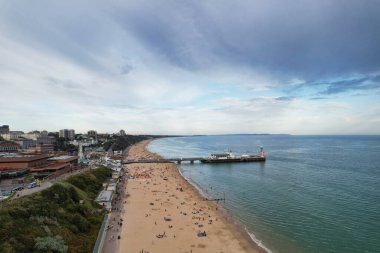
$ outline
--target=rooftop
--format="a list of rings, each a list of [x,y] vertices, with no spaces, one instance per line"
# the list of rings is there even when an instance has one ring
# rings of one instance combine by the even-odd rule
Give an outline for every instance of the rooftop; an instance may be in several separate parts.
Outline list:
[[[46,167],[32,168],[31,170],[32,172],[43,171],[54,171],[59,170],[68,166],[70,165],[68,164],[53,164],[55,165],[44,166]]]
[[[111,201],[112,197],[113,191],[110,191],[104,190],[102,191],[101,191],[96,199],[97,202],[107,202]]]
[[[79,156],[73,156],[64,155],[60,156],[52,157],[48,159],[49,161],[64,162],[68,162],[79,159]]]
[[[0,146],[10,146],[8,145],[16,146],[20,146],[18,144],[12,141],[0,141]]]
[[[63,155],[61,156],[53,157],[48,160],[63,160],[68,159],[74,156]]]
[[[51,157],[51,155],[44,154],[42,155],[27,155],[20,153],[0,153],[0,162],[29,162],[37,160],[44,159]]]

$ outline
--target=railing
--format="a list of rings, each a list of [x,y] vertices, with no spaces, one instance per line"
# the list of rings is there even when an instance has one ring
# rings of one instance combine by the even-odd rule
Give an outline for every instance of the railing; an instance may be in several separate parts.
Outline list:
[[[158,159],[142,159],[130,160],[126,160],[123,162],[124,164],[133,163],[161,163],[180,162],[190,162],[199,161],[206,158],[198,157],[194,157],[192,158],[176,158]]]
[[[108,223],[108,214],[105,214],[105,216],[100,229],[98,235],[96,242],[93,249],[93,253],[101,253],[102,251],[105,238],[106,234],[105,228],[107,227]]]

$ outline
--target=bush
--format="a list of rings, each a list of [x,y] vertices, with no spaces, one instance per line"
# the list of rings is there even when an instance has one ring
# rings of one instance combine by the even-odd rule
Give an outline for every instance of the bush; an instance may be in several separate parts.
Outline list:
[[[34,240],[36,241],[35,248],[38,250],[46,252],[62,253],[66,253],[68,251],[68,247],[60,236],[57,236],[53,237],[50,236],[46,237],[39,237]]]
[[[98,204],[93,200],[98,192],[101,188],[104,181],[110,173],[110,170],[106,168],[100,168],[70,177],[67,181],[55,184],[49,188],[30,195],[15,199],[4,201],[0,203],[0,252],[18,253],[31,252],[67,252],[69,247],[71,252],[91,252],[96,240],[99,228],[103,219],[103,214]],[[84,200],[85,204],[79,204],[80,199]]]
[[[89,229],[90,225],[88,221],[82,216],[78,214],[74,214],[73,218],[72,219],[72,223],[76,225],[80,232],[87,232]]]

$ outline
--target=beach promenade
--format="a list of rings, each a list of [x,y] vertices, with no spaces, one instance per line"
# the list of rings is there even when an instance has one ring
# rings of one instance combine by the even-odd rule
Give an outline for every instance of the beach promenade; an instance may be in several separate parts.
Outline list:
[[[120,236],[114,243],[118,248],[117,252],[123,253],[136,252],[162,253],[173,252],[205,252],[210,253],[219,252],[265,252],[254,243],[247,234],[224,217],[215,203],[203,200],[199,193],[180,175],[175,164],[153,163],[125,165],[129,173],[137,176],[133,179],[129,179],[125,187],[128,196],[123,203],[121,215],[123,221]],[[150,158],[155,159],[160,158],[155,154],[149,153],[145,148],[149,141],[144,141],[132,147],[129,151],[128,159]]]

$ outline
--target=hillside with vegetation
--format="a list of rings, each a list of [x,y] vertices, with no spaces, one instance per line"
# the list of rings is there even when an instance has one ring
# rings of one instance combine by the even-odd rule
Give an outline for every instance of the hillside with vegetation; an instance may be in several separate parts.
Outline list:
[[[108,139],[103,145],[104,150],[109,150],[110,148],[114,151],[123,151],[130,146],[143,140],[145,140],[149,138],[150,137],[145,136],[127,135],[114,135]]]
[[[111,176],[111,172],[108,168],[101,167],[70,177],[62,182],[56,183],[49,188],[33,194],[16,199],[0,202],[0,253],[18,253],[49,252],[55,253],[74,252],[86,253],[91,252],[96,240],[98,232],[102,222],[104,213],[101,206],[94,201],[97,195],[102,188],[102,183]]]

